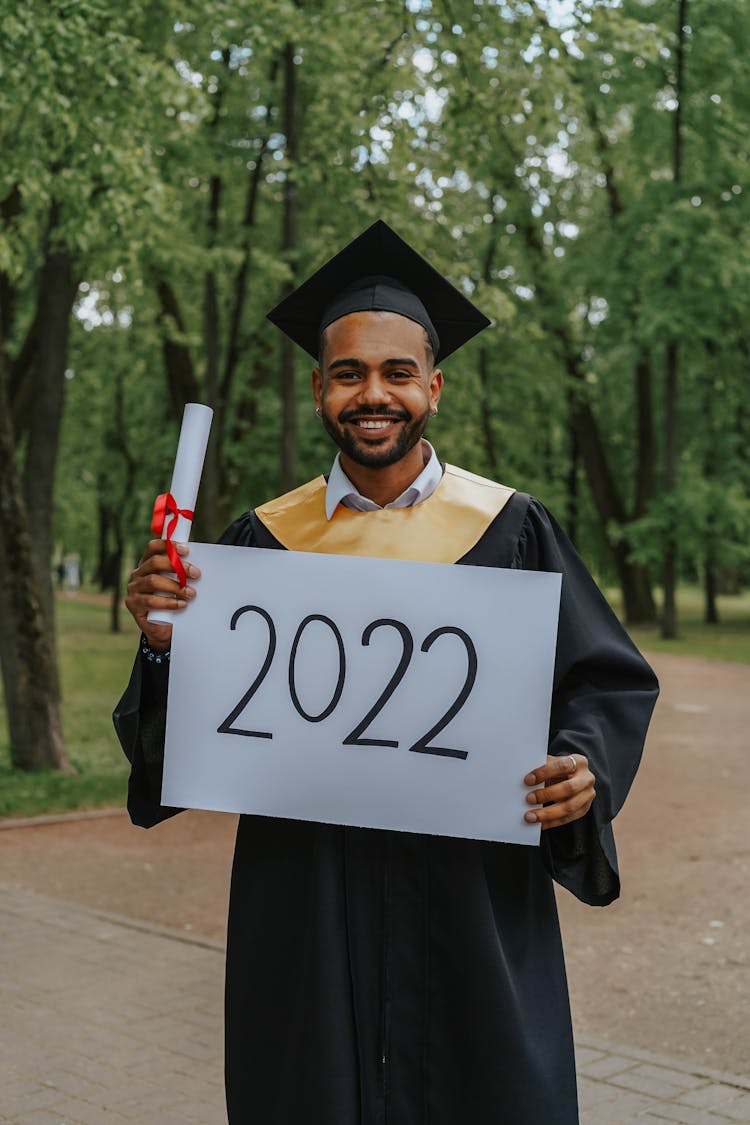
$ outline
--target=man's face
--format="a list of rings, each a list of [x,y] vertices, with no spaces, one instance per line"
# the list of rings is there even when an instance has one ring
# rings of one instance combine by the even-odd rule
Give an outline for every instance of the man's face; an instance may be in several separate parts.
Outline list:
[[[443,380],[442,373],[433,369],[424,329],[413,321],[392,312],[358,312],[346,315],[329,326],[324,335],[320,367],[313,371],[313,394],[325,427],[340,450],[358,464],[370,467],[385,467],[400,461],[421,438],[431,411],[437,407]]]

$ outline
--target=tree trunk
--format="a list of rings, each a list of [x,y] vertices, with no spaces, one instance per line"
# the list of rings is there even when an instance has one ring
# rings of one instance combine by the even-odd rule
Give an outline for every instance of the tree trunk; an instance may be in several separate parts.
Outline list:
[[[666,498],[675,496],[678,466],[677,437],[678,354],[677,340],[669,341],[667,349],[666,368],[665,407],[665,467],[664,490]],[[663,600],[661,630],[662,637],[666,639],[676,639],[678,630],[676,600],[677,567],[676,512],[670,511],[665,539],[665,549],[663,561]]]
[[[641,563],[635,563],[628,559],[629,549],[627,543],[621,542],[614,546],[614,559],[623,596],[623,610],[625,621],[629,625],[653,623],[656,619],[656,608],[653,596],[648,567]]]
[[[568,474],[567,475],[567,494],[568,498],[567,511],[567,526],[566,530],[569,538],[575,547],[577,542],[580,510],[579,472],[581,457],[578,436],[572,415],[572,397],[569,389],[567,397],[568,423],[570,445]]]
[[[480,393],[478,403],[481,417],[480,421],[483,438],[485,456],[489,474],[496,479],[499,473],[499,467],[492,421],[491,405],[489,399],[488,351],[486,347],[480,346],[478,360],[478,370]]]
[[[111,563],[112,572],[111,579],[110,624],[110,632],[117,634],[121,632],[120,615],[120,605],[122,598],[122,575],[124,551],[122,542],[118,537],[118,544],[112,556]]]
[[[97,549],[97,566],[92,578],[102,592],[107,589],[108,583],[108,571],[110,514],[111,510],[104,498],[107,493],[106,483],[100,474],[97,484],[98,497],[97,502],[97,534],[98,538]]]
[[[205,360],[204,401],[214,410],[201,480],[201,500],[197,530],[199,535],[214,530],[221,490],[221,451],[224,420],[225,402],[220,392],[220,349],[221,319],[217,281],[214,268],[214,252],[218,239],[222,182],[220,175],[216,171],[210,176],[207,221],[207,266],[204,276],[203,315],[203,340]],[[219,80],[213,96],[213,115],[209,124],[209,142],[214,159],[218,161],[219,146],[217,137],[226,89],[226,74]],[[225,68],[229,66],[230,52],[225,47],[222,56]]]
[[[716,569],[712,561],[707,560],[705,565],[704,580],[705,609],[704,616],[705,623],[711,625],[718,625],[719,619],[717,601],[718,586]]]
[[[50,232],[47,250],[40,277],[38,295],[39,321],[44,327],[39,339],[34,362],[29,375],[33,383],[34,408],[29,425],[24,464],[24,493],[37,577],[45,615],[54,638],[54,608],[51,566],[52,548],[53,491],[63,407],[70,321],[76,290],[71,255],[54,242],[57,211],[53,203],[50,215]]]
[[[654,434],[653,411],[653,369],[649,352],[645,348],[640,351],[635,370],[637,426],[637,444],[638,460],[636,471],[635,493],[633,511],[636,519],[646,514],[652,502],[654,482]]]
[[[28,770],[53,768],[74,773],[67,759],[64,748],[53,636],[36,572],[36,565],[22,489],[16,465],[14,436],[11,428],[6,365],[0,356],[0,563],[3,579],[0,601],[0,653],[13,767]]]
[[[571,407],[572,423],[591,492],[600,521],[605,529],[611,521],[623,526],[627,524],[628,518],[607,460],[596,419],[589,403],[583,399],[574,400]],[[628,561],[629,545],[622,539],[611,546],[622,592],[625,620],[629,625],[656,621],[656,610],[648,569],[644,564]]]
[[[298,204],[297,171],[299,155],[296,66],[294,60],[295,46],[287,42],[284,52],[284,127],[286,139],[286,161],[283,208],[282,247],[285,259],[291,267],[292,275],[283,292],[283,298],[293,291],[296,268],[295,258],[298,242]],[[282,407],[282,420],[280,478],[282,492],[291,489],[296,483],[297,422],[294,344],[283,334],[281,344],[281,365],[280,376]]]
[[[136,461],[130,450],[127,432],[125,402],[125,371],[121,366],[116,373],[114,387],[113,425],[112,440],[113,447],[119,452],[124,463],[124,469],[119,503],[114,504],[111,514],[111,525],[113,537],[113,547],[109,555],[109,584],[111,592],[110,632],[120,633],[120,604],[122,597],[122,574],[125,551],[125,540],[124,529],[126,525],[127,513],[132,500],[136,475]]]
[[[678,442],[679,343],[676,337],[668,340],[666,352],[665,419],[665,459],[664,492],[668,502],[676,496],[679,454]],[[677,515],[672,504],[668,510],[668,522],[663,563],[663,601],[661,634],[664,639],[676,639],[678,631],[676,592],[678,573]],[[682,178],[682,116],[684,97],[685,26],[687,18],[687,0],[677,0],[677,69],[675,85],[676,108],[674,117],[672,162],[674,184],[679,185]],[[680,288],[680,278],[676,269],[669,279],[668,288],[672,288],[676,303]]]
[[[184,335],[186,331],[185,323],[177,297],[169,282],[163,278],[158,278],[156,282],[156,291],[160,310],[157,320],[161,336],[164,367],[173,415],[176,420],[180,421],[185,401],[201,401],[201,389],[195,373],[190,349],[183,339],[176,338]]]

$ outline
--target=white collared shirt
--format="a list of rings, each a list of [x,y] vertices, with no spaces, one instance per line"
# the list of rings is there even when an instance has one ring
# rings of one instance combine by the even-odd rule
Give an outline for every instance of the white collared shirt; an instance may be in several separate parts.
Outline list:
[[[326,519],[331,519],[339,503],[346,507],[363,512],[381,510],[381,506],[360,494],[347,476],[340,464],[340,454],[336,454],[328,480],[326,492]],[[422,438],[422,448],[428,459],[423,470],[409,486],[393,501],[383,506],[387,508],[404,508],[423,502],[434,492],[442,478],[442,468],[433,448],[427,440]]]

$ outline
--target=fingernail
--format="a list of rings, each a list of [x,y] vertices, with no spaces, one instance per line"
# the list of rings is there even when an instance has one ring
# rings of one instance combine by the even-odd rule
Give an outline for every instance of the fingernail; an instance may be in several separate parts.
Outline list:
[[[529,823],[533,823],[537,822],[537,815],[533,812],[527,812],[525,815],[525,820]]]
[[[190,563],[187,568],[187,572],[189,576],[195,578],[200,577],[201,573],[200,569],[196,566]]]
[[[526,776],[524,780],[527,785],[531,785],[536,784],[536,774],[531,773]]]
[[[186,590],[186,596],[189,598],[194,598],[196,595],[196,591],[191,587],[187,587]]]
[[[536,804],[536,797],[535,792],[527,795],[526,799],[527,803],[532,804]]]
[[[188,546],[182,543],[174,543],[178,554],[182,555],[186,555],[190,552]]]

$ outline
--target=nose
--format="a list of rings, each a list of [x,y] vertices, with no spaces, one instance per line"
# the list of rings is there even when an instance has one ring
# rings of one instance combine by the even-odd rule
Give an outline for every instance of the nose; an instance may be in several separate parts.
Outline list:
[[[388,403],[391,399],[391,384],[376,372],[370,372],[360,386],[359,398],[361,403],[370,407]]]

